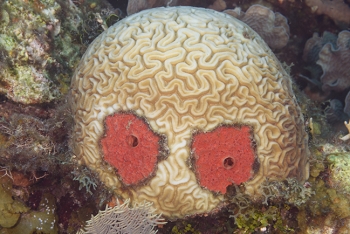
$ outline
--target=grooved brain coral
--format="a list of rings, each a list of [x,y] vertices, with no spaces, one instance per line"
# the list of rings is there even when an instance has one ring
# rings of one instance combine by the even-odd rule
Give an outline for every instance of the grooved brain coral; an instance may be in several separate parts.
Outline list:
[[[170,7],[146,10],[130,16],[120,21],[99,36],[88,48],[73,78],[70,101],[75,122],[72,138],[72,149],[76,159],[98,173],[101,180],[123,199],[131,198],[135,204],[145,200],[151,202],[158,211],[171,218],[209,212],[222,206],[226,187],[232,183],[245,182],[247,194],[259,194],[259,186],[266,178],[277,179],[296,177],[302,181],[308,177],[308,156],[307,135],[304,128],[303,118],[292,91],[290,79],[279,62],[262,39],[244,23],[228,15],[211,10],[189,7]]]

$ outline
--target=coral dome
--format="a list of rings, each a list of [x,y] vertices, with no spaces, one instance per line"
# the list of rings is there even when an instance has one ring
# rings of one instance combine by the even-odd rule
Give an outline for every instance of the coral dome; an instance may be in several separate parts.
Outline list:
[[[244,23],[226,14],[211,10],[191,7],[169,7],[149,9],[132,15],[118,22],[103,33],[89,46],[78,67],[72,80],[70,101],[75,124],[72,133],[72,151],[76,159],[98,173],[100,179],[120,197],[138,203],[145,201],[152,202],[157,211],[171,218],[210,212],[222,206],[227,185],[245,183],[246,192],[252,195],[259,194],[260,185],[267,179],[278,180],[293,176],[302,181],[308,177],[308,146],[303,117],[292,90],[291,79],[269,48],[259,35]]]

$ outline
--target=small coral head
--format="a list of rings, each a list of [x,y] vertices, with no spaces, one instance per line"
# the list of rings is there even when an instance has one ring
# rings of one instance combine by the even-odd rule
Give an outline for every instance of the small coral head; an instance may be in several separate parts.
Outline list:
[[[136,184],[147,178],[151,175],[155,168],[159,151],[159,145],[160,137],[153,133],[145,122],[132,114],[115,114],[106,118],[106,133],[104,137],[101,141],[102,149],[104,156],[104,160],[117,169],[117,173],[121,176],[123,182],[128,185],[132,184]]]
[[[196,160],[196,166],[197,172],[201,186],[205,187],[213,191],[219,191],[224,194],[227,186],[233,183],[238,184],[248,181],[252,175],[254,160],[254,150],[252,146],[251,129],[247,126],[243,126],[240,128],[222,126],[211,132],[198,134],[194,136],[194,140],[192,146]]]

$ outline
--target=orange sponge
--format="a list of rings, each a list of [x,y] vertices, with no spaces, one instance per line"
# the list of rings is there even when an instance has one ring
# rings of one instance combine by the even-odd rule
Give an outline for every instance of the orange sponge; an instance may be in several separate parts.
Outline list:
[[[157,161],[157,157],[159,153],[159,145],[160,137],[152,132],[144,121],[131,114],[116,114],[107,117],[105,121],[107,128],[105,136],[101,141],[102,149],[105,161],[116,168],[118,173],[122,178],[123,182],[128,185],[137,183],[150,176],[156,167]]]
[[[226,187],[232,183],[239,184],[248,180],[251,178],[254,161],[254,152],[251,141],[251,129],[247,126],[243,126],[240,128],[226,126],[222,126],[211,132],[198,134],[194,136],[192,147],[196,160],[196,166],[197,172],[201,186],[205,187],[213,191],[219,191],[224,194],[226,191]]]

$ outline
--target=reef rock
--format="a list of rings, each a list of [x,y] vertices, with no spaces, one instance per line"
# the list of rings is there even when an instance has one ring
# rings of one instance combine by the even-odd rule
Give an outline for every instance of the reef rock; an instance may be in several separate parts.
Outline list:
[[[182,0],[130,0],[128,1],[127,10],[127,14],[130,15],[138,12],[144,10],[148,9],[153,8],[164,6],[173,6],[182,5],[180,1]]]
[[[321,66],[323,71],[323,74],[320,79],[323,84],[322,89],[325,91],[331,90],[338,91],[342,91],[350,87],[350,68],[349,64],[350,58],[350,31],[344,30],[338,34],[337,42],[336,47],[333,47],[331,43],[328,43],[323,46],[319,54],[319,59],[316,63]]]
[[[349,90],[350,86],[350,69],[349,65],[350,57],[350,31],[345,30],[336,35],[325,31],[321,37],[316,33],[306,42],[303,54],[303,58],[308,64],[307,70],[311,73],[311,78],[305,77],[305,79],[313,85],[315,85],[326,94],[326,98],[331,94],[335,92],[341,92]],[[339,107],[342,105],[343,100],[336,101],[338,104],[335,106],[331,106],[326,109],[326,114],[330,121],[333,122],[338,119],[342,121],[346,116],[350,116],[350,96],[349,93],[345,99],[345,104],[344,111],[340,111]],[[334,99],[331,101],[335,103]]]
[[[344,2],[344,0],[305,0],[306,4],[310,7],[311,7],[312,12],[313,12],[320,15],[323,14],[328,16],[332,19],[338,23],[345,23],[349,25],[350,23],[350,9],[349,5]]]
[[[287,20],[283,15],[277,12],[275,13],[267,7],[260,5],[252,5],[245,13],[238,8],[236,8],[233,10],[227,10],[223,12],[231,15],[247,24],[261,36],[269,46],[273,49],[278,49],[282,48],[287,45],[289,38],[289,28]]]

